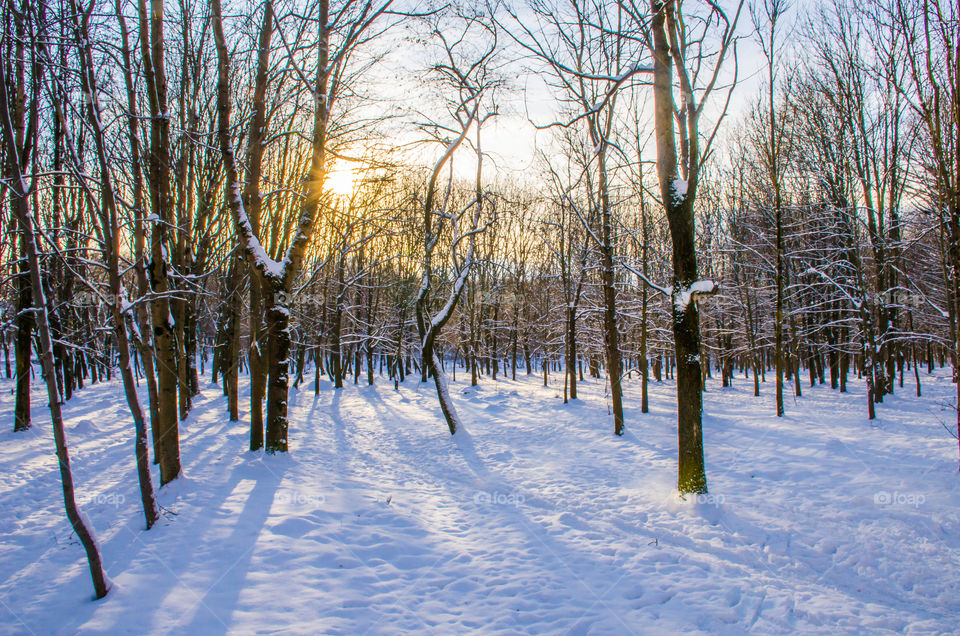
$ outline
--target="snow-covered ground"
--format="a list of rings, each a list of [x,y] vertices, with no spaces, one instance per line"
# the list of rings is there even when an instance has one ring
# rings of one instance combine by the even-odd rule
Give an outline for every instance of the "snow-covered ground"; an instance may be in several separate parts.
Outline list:
[[[916,398],[911,384],[880,406],[874,424],[865,420],[864,387],[852,379],[850,395],[841,395],[825,386],[808,388],[783,419],[773,417],[772,385],[754,399],[751,382],[738,378],[732,390],[708,380],[704,429],[710,495],[683,502],[675,493],[676,447],[674,385],[651,384],[651,413],[640,414],[638,380],[626,381],[626,437],[615,438],[602,383],[584,382],[580,401],[563,406],[556,383],[545,389],[539,377],[451,385],[470,436],[452,440],[442,420],[432,384],[348,386],[336,392],[325,382],[315,398],[311,384],[291,393],[291,452],[281,457],[249,452],[245,411],[239,423],[228,423],[219,386],[206,384],[181,432],[185,476],[159,493],[166,516],[153,530],[145,533],[136,488],[131,421],[118,382],[84,388],[65,408],[78,492],[98,535],[113,588],[108,598],[95,602],[82,550],[64,518],[45,398],[36,391],[33,431],[13,435],[11,382],[0,382],[0,633],[234,633],[365,634],[486,632],[536,634],[955,632],[960,614],[960,495],[956,442],[941,423],[951,424],[954,387],[940,370],[934,377],[924,375],[924,398]]]

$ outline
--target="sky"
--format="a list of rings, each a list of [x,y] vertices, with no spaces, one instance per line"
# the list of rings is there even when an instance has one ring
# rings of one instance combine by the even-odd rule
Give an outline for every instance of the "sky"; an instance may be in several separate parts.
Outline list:
[[[546,86],[542,64],[523,56],[523,50],[501,33],[500,42],[505,48],[500,57],[506,61],[502,73],[506,81],[499,98],[499,115],[484,126],[483,144],[486,154],[485,165],[502,177],[529,177],[541,169],[538,153],[555,153],[554,133],[550,130],[539,130],[531,121],[542,124],[556,119],[556,94]],[[442,120],[443,115],[434,104],[439,89],[429,81],[431,65],[443,51],[421,35],[423,24],[411,22],[401,25],[402,33],[395,34],[395,46],[375,72],[379,104],[388,106],[395,118],[390,127],[393,144],[407,146],[406,157],[427,166],[442,152],[439,144],[417,144],[426,137],[411,124],[431,119]],[[766,81],[765,61],[754,36],[749,3],[745,3],[737,28],[740,38],[737,43],[738,62],[737,83],[719,137],[717,148],[722,154],[725,139],[765,89]],[[784,40],[788,40],[784,55],[790,54],[790,32],[815,4],[816,0],[793,0],[785,19]],[[709,132],[720,113],[727,94],[725,89],[714,92],[704,114],[701,132]],[[465,151],[455,160],[455,170],[463,176],[473,175],[476,161]],[[727,59],[721,81],[729,84],[733,77],[733,59]],[[650,88],[638,87],[639,97],[653,103]],[[732,18],[737,4],[732,0],[721,2]],[[644,151],[647,156],[655,156],[652,146]]]

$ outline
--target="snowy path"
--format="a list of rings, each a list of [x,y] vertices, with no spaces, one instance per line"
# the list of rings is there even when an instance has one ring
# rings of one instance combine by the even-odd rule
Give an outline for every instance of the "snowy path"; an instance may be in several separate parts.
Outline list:
[[[48,418],[36,393],[33,432],[13,435],[11,382],[0,380],[0,634],[93,633],[320,633],[361,634],[486,632],[543,634],[772,633],[953,632],[960,612],[960,492],[955,443],[938,421],[950,422],[951,383],[941,374],[924,378],[924,398],[914,398],[911,384],[878,408],[880,417],[872,426],[864,419],[863,388],[851,380],[851,395],[841,396],[824,385],[808,389],[779,422],[774,416],[770,384],[761,398],[752,397],[752,383],[739,379],[731,390],[710,381],[705,400],[705,442],[711,495],[696,503],[673,495],[676,445],[673,384],[651,385],[651,414],[639,413],[639,382],[626,382],[627,436],[614,438],[601,384],[585,382],[580,402],[563,405],[556,388],[543,388],[538,377],[451,385],[471,436],[453,443],[443,423],[431,385],[410,381],[397,392],[388,383],[312,393],[312,384],[291,393],[291,452],[283,458],[247,452],[246,413],[239,423],[228,423],[219,387],[206,384],[190,419],[181,426],[185,477],[162,490],[160,502],[171,513],[151,532],[143,532],[136,490],[130,419],[118,383],[88,387],[65,407],[78,491],[101,540],[106,568],[115,586],[108,599],[94,603],[83,555],[63,516]]]

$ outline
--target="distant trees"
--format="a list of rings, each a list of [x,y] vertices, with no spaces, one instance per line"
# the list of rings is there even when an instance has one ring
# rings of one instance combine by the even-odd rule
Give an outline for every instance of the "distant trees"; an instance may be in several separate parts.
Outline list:
[[[267,356],[267,409],[265,447],[268,452],[287,451],[287,402],[290,354],[290,312],[294,284],[321,208],[326,202],[324,187],[329,168],[331,128],[335,124],[334,110],[354,76],[350,59],[390,6],[390,2],[347,4],[332,11],[328,0],[316,3],[317,14],[309,19],[316,27],[316,58],[313,76],[309,78],[303,68],[304,60],[291,50],[283,34],[281,21],[274,18],[272,1],[264,2],[259,44],[253,110],[247,133],[251,160],[246,189],[242,194],[239,172],[231,138],[230,77],[230,55],[224,34],[221,3],[213,2],[213,22],[218,58],[218,103],[219,135],[227,187],[226,199],[256,282],[254,286],[262,297]],[[299,192],[297,221],[282,218],[283,234],[274,235],[274,258],[261,241],[258,214],[261,196],[258,186],[267,121],[264,94],[267,88],[271,37],[275,22],[288,53],[287,61],[294,70],[293,80],[312,97],[313,117],[308,160],[292,191]],[[255,427],[251,434],[251,448],[257,448],[258,433]]]
[[[957,43],[960,39],[960,8],[954,3],[937,0],[895,0],[892,11],[878,13],[878,20],[890,34],[886,51],[890,57],[902,52],[906,69],[902,74],[885,75],[885,86],[905,98],[905,102],[921,122],[926,149],[920,159],[927,171],[923,181],[928,183],[932,174],[932,203],[942,224],[946,229],[946,262],[949,266],[947,293],[951,328],[951,348],[958,394],[957,433],[960,441],[960,324],[960,205],[960,93],[960,61],[957,54]]]
[[[561,7],[546,3],[533,3],[533,23],[527,24],[514,14],[510,14],[516,26],[514,40],[540,62],[550,73],[549,85],[556,91],[563,111],[558,121],[537,124],[546,127],[562,127],[576,130],[583,138],[569,133],[564,136],[572,157],[580,163],[565,185],[560,204],[568,206],[585,228],[599,256],[603,298],[603,334],[614,421],[614,434],[623,435],[625,428],[623,412],[621,342],[617,296],[617,253],[619,242],[613,197],[615,178],[612,171],[617,104],[621,87],[631,84],[634,76],[649,69],[636,63],[639,35],[622,6],[594,2],[574,2]],[[569,195],[569,191],[580,186],[582,181],[585,197],[580,201]],[[575,344],[567,344],[571,353]]]
[[[746,159],[735,162],[727,178],[731,213],[728,230],[736,245],[751,251],[753,259],[742,253],[733,257],[738,277],[753,266],[764,280],[776,282],[774,262],[787,274],[782,294],[784,339],[785,373],[800,394],[799,370],[806,365],[812,382],[823,381],[829,371],[831,387],[845,391],[850,370],[865,380],[868,390],[868,418],[876,417],[876,403],[903,381],[904,368],[913,365],[918,391],[920,351],[937,349],[943,342],[948,290],[928,276],[940,268],[939,279],[947,280],[942,265],[903,257],[924,244],[939,252],[932,239],[941,233],[925,223],[931,211],[918,188],[923,171],[918,163],[922,129],[906,114],[915,99],[909,85],[903,34],[896,28],[892,4],[864,13],[842,2],[823,9],[797,36],[811,53],[799,61],[788,58],[782,98],[756,108],[740,138],[749,142],[733,151]],[[761,320],[767,309],[762,286],[757,290],[742,289],[749,340],[762,343],[765,329],[754,331],[759,306]],[[782,145],[779,176],[775,181],[768,157],[775,141]],[[916,328],[918,320],[942,325],[925,332]],[[780,205],[771,205],[775,184],[780,192]],[[772,134],[771,122],[778,122],[779,133]],[[765,175],[756,170],[757,165],[769,166]],[[769,17],[759,21],[771,29]],[[779,208],[779,216],[765,213]],[[950,262],[944,250],[942,264]]]

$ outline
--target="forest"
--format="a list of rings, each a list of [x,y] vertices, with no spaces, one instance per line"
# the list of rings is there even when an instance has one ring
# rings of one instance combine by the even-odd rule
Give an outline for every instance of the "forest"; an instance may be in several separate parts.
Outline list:
[[[563,477],[534,477],[561,461],[584,493],[640,467],[639,455],[617,444],[656,444],[657,476],[639,488],[677,535],[696,535],[689,524],[705,523],[746,544],[777,542],[747,522],[737,489],[761,485],[732,482],[758,444],[771,463],[807,448],[810,491],[830,475],[857,488],[864,471],[913,470],[866,491],[870,510],[904,501],[931,535],[901,541],[940,547],[867,566],[867,578],[891,577],[904,586],[814,619],[765,597],[734,603],[730,622],[717,609],[696,625],[707,632],[859,631],[880,625],[854,621],[856,606],[901,598],[892,630],[947,630],[960,576],[922,603],[898,576],[913,566],[960,572],[960,486],[960,5],[950,0],[511,0],[482,3],[402,0],[0,0],[0,228],[1,449],[0,527],[10,538],[43,526],[67,547],[57,566],[31,553],[41,544],[0,541],[0,577],[14,587],[59,584],[69,596],[42,597],[21,620],[15,596],[5,604],[11,634],[59,631],[53,598],[109,597],[119,588],[129,612],[145,593],[110,579],[136,556],[112,557],[97,539],[104,525],[127,530],[130,556],[162,540],[166,570],[187,577],[176,548],[225,510],[274,515],[277,506],[316,512],[357,486],[342,471],[362,460],[372,489],[376,461],[403,492],[408,463],[424,467],[435,490],[472,474],[466,498],[516,517],[475,521],[495,534],[516,523],[563,564],[571,563],[538,512]],[[610,633],[687,630],[695,583],[671,615],[604,601],[541,622],[469,622],[473,601],[452,618],[421,601],[391,617],[321,613],[313,624],[274,615],[273,626],[294,632],[479,631]],[[245,631],[259,624],[237,622],[244,593],[239,583],[228,598],[198,601],[217,620],[191,624],[201,632]],[[276,490],[235,509],[191,499],[204,489],[262,483]],[[104,609],[84,609],[67,631],[116,631]],[[290,539],[354,546],[331,530],[297,530]],[[845,507],[841,490],[791,509],[805,518],[822,506]],[[31,527],[34,490],[55,504]],[[587,533],[575,558],[606,558]],[[240,471],[237,483],[216,481],[215,461]],[[529,604],[533,614],[560,606],[558,593]],[[863,518],[833,531],[864,540]],[[391,517],[380,530],[389,537],[413,521]],[[777,579],[796,608],[802,584]],[[627,520],[592,532],[630,535]],[[154,616],[143,631],[181,629]],[[227,577],[236,555],[212,562]],[[730,581],[708,598],[729,598]],[[599,453],[583,475],[574,467]],[[85,582],[75,575],[83,549]]]

